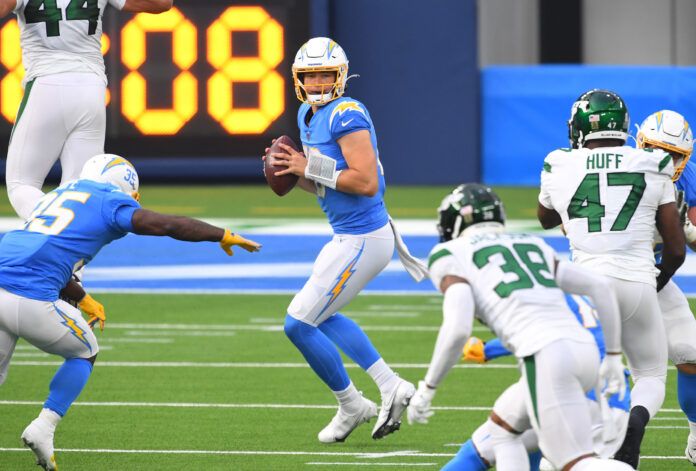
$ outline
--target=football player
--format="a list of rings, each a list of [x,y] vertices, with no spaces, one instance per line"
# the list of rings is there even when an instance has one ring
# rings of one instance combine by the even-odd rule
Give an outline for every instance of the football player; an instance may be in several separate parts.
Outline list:
[[[430,277],[436,288],[443,293],[443,319],[429,367],[409,410],[409,415],[413,420],[427,419],[428,407],[420,408],[458,360],[471,331],[474,315],[500,337],[504,345],[518,358],[522,378],[502,394],[496,402],[488,426],[490,447],[494,450],[496,470],[529,471],[529,462],[522,434],[531,428],[537,433],[540,450],[558,469],[569,470],[630,469],[624,464],[594,457],[591,428],[591,413],[585,394],[596,387],[600,379],[607,382],[607,393],[623,393],[625,388],[620,343],[621,328],[617,302],[613,292],[604,290],[605,278],[569,262],[559,260],[553,250],[540,238],[528,235],[505,233],[503,204],[488,186],[470,183],[459,186],[441,202],[438,228],[442,242],[433,248],[429,257]],[[578,323],[567,305],[563,291],[590,296],[595,304],[604,329],[606,354],[600,365],[600,356],[594,337]]]
[[[6,168],[6,182],[9,200],[19,217],[26,220],[43,194],[42,187],[47,174],[59,158],[62,171],[61,184],[77,178],[85,162],[93,156],[104,152],[106,120],[105,97],[107,80],[101,51],[102,17],[107,3],[121,11],[158,13],[170,10],[173,0],[56,0],[52,1],[26,0],[0,0],[0,18],[15,12],[19,23],[23,63],[26,73],[23,80],[24,93],[10,138]]]
[[[637,469],[640,446],[647,422],[656,414],[664,400],[667,360],[667,341],[656,292],[661,291],[685,259],[685,240],[676,205],[672,180],[674,168],[671,156],[660,149],[636,149],[625,146],[629,122],[628,111],[622,99],[615,93],[605,90],[590,90],[579,97],[573,105],[568,125],[571,148],[555,150],[544,159],[537,217],[546,229],[562,224],[570,243],[573,261],[609,278],[605,289],[616,291],[622,318],[622,345],[626,353],[634,382],[629,423],[624,443],[614,457]],[[655,268],[652,244],[656,224],[664,243],[661,263]]]
[[[696,464],[696,322],[686,297],[672,280],[658,294],[658,299],[667,334],[668,356],[677,369],[677,388],[679,404],[688,418],[690,431],[685,454],[691,463]],[[686,241],[690,248],[696,249],[696,165],[689,161],[693,148],[693,135],[689,124],[681,114],[668,110],[663,110],[654,113],[645,119],[639,128],[637,136],[637,147],[662,149],[672,156],[675,169],[673,177],[682,205],[680,209]]]
[[[106,318],[103,307],[83,291],[79,284],[71,280],[72,273],[90,261],[103,246],[130,233],[171,237],[178,240],[219,242],[224,251],[232,255],[231,246],[238,245],[249,251],[257,251],[260,245],[227,230],[191,218],[166,215],[143,209],[139,206],[139,182],[137,173],[128,161],[116,155],[103,154],[86,161],[78,180],[63,185],[43,196],[23,229],[7,233],[0,242],[0,385],[5,381],[11,357],[19,336],[47,353],[63,356],[65,361],[55,374],[49,386],[49,395],[39,416],[28,425],[21,435],[23,441],[36,455],[38,464],[47,470],[56,469],[53,440],[56,427],[80,393],[89,378],[99,349],[96,338],[78,309],[59,299],[59,293],[79,303],[79,307],[89,315],[91,326],[98,321],[102,329]]]
[[[339,404],[338,413],[317,436],[323,443],[342,442],[359,425],[377,416],[371,437],[378,439],[399,429],[401,416],[415,391],[411,383],[398,377],[382,358],[364,332],[355,322],[339,313],[391,260],[395,245],[402,261],[413,276],[420,280],[427,275],[427,269],[411,256],[395,230],[384,203],[385,180],[379,158],[375,128],[364,104],[344,95],[348,74],[348,60],[342,48],[330,38],[316,37],[304,44],[297,53],[292,68],[295,91],[302,104],[298,113],[298,124],[304,152],[298,152],[285,145],[280,146],[286,151],[273,153],[277,165],[288,167],[275,175],[294,174],[299,176],[299,186],[316,196],[332,227],[334,236],[318,255],[310,278],[288,307],[284,331],[323,382],[331,389]],[[375,403],[362,397],[349,378],[338,351],[337,346],[371,376],[381,392],[382,405],[378,416]]]

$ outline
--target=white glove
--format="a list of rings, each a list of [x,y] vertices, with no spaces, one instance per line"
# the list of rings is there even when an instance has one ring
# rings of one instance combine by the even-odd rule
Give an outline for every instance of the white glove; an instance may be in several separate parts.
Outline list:
[[[599,372],[601,384],[607,384],[603,392],[607,396],[618,393],[619,397],[619,400],[623,400],[626,390],[624,371],[625,368],[622,362],[622,358],[620,354],[607,354],[603,360],[600,366]]]
[[[431,408],[431,403],[435,395],[436,390],[427,387],[425,381],[419,381],[417,391],[411,399],[407,411],[407,415],[408,423],[411,424],[417,423],[424,424],[428,423],[428,420],[434,413]]]

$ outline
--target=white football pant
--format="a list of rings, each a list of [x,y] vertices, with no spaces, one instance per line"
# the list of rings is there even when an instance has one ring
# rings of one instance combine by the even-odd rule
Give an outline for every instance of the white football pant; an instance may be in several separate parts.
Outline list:
[[[585,394],[598,383],[599,354],[595,344],[566,339],[560,339],[548,345],[532,356],[520,361],[522,378],[503,392],[494,405],[493,411],[513,429],[521,433],[533,427],[538,439],[539,447],[546,458],[559,468],[581,456],[593,453],[592,418],[589,401]],[[527,434],[520,434],[519,442],[530,448],[532,442]],[[480,452],[480,439],[475,445]]]
[[[18,296],[0,288],[0,385],[6,380],[9,363],[19,336],[45,352],[68,358],[89,358],[97,354],[99,350],[96,338],[80,311],[61,300],[50,302],[34,300]]]
[[[647,284],[608,277],[618,299],[622,322],[621,342],[634,383],[631,393],[631,407],[642,406],[646,408],[652,417],[657,413],[664,400],[667,369],[667,338],[657,295],[655,288]]]
[[[696,364],[696,320],[690,308],[687,298],[674,282],[670,281],[658,294],[659,304],[666,331],[669,358],[674,365],[685,364]]]
[[[332,240],[323,247],[314,264],[312,274],[302,289],[293,299],[288,308],[288,314],[294,318],[316,327],[345,306],[363,289],[365,285],[382,271],[391,260],[394,250],[394,236],[391,228],[388,224],[378,230],[365,234],[358,235],[342,234],[333,236]]]
[[[29,92],[25,91],[24,106],[13,129],[7,155],[6,181],[9,200],[19,216],[26,220],[43,194],[41,190],[45,179],[54,163],[60,158],[62,173],[61,184],[71,180],[77,179],[84,163],[95,155],[103,153],[106,123],[105,98],[106,89],[103,79],[93,73],[61,73],[36,78]]]

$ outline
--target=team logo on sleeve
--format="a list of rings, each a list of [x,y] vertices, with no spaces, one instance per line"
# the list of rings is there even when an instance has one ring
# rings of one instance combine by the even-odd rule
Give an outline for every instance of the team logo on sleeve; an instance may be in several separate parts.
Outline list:
[[[339,117],[343,115],[347,112],[351,110],[359,112],[365,115],[365,112],[361,106],[357,102],[348,100],[340,103],[333,109],[329,119],[329,126],[331,126],[334,119],[338,114]],[[348,125],[352,119],[346,120],[346,124],[344,126]]]

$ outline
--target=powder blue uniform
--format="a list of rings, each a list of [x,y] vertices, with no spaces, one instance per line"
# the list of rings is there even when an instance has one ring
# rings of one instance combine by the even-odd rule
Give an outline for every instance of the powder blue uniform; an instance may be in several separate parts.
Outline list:
[[[388,223],[388,215],[383,200],[385,184],[382,168],[380,164],[375,130],[368,112],[364,105],[356,100],[346,97],[341,97],[318,109],[307,125],[306,116],[311,110],[311,105],[302,104],[298,113],[298,125],[305,154],[319,153],[336,161],[336,171],[347,169],[348,165],[337,142],[343,136],[361,130],[368,130],[375,153],[378,159],[378,172],[379,188],[377,194],[371,197],[346,193],[316,184],[318,200],[336,234],[364,234],[379,229]]]
[[[675,184],[677,189],[685,192],[685,200],[689,207],[693,207],[696,206],[696,164],[689,160],[686,165],[682,174]]]
[[[58,299],[60,290],[65,287],[74,271],[89,262],[103,246],[123,236],[132,230],[131,217],[140,206],[133,198],[123,193],[113,185],[84,180],[79,180],[64,185],[44,196],[23,229],[10,232],[0,240],[0,287],[19,296],[40,301],[54,301]]]

